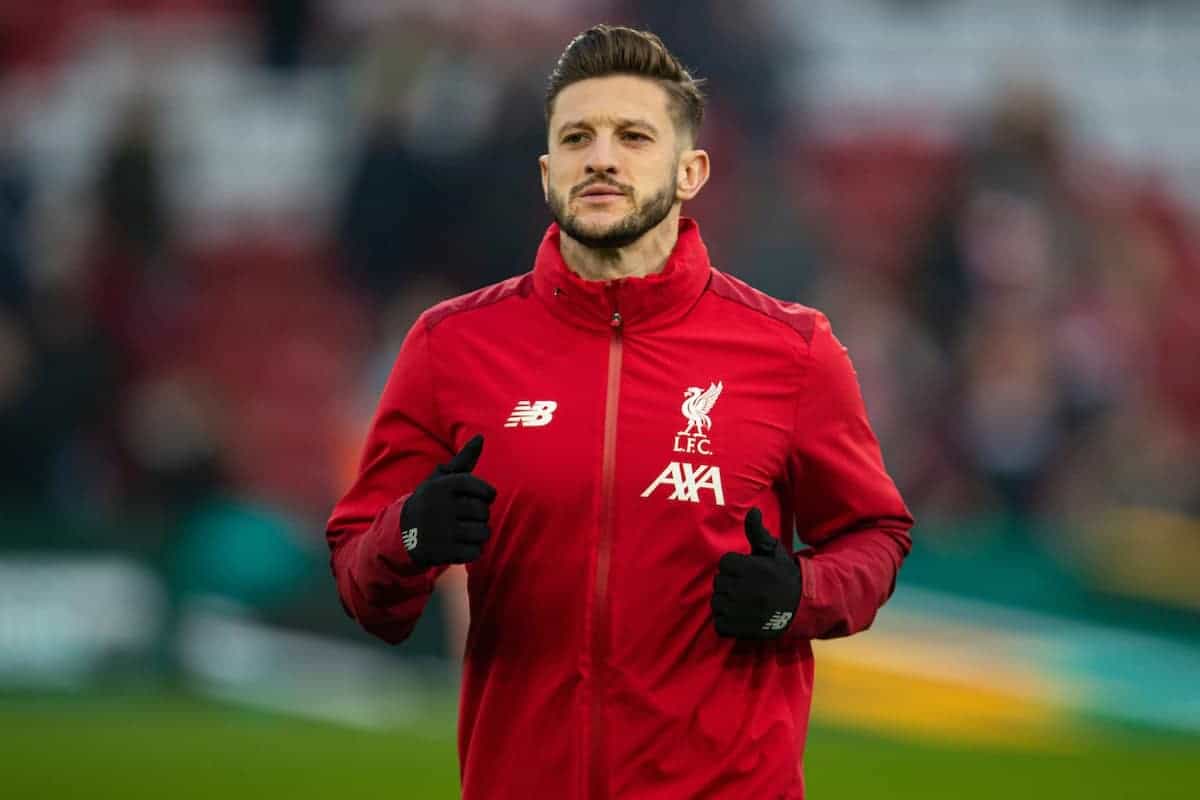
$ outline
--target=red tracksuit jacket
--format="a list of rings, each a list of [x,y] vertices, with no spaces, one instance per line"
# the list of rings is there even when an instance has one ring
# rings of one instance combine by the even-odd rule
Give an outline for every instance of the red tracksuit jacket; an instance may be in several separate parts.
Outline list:
[[[491,538],[469,572],[471,622],[465,657],[459,726],[462,790],[466,800],[801,798],[803,753],[813,685],[811,639],[844,636],[865,629],[890,594],[910,541],[911,517],[881,461],[850,361],[821,313],[775,300],[712,267],[695,222],[683,219],[677,244],[661,274],[593,283],[572,274],[560,256],[558,228],[550,226],[531,272],[435,306],[420,316],[403,345],[373,421],[357,480],[334,510],[327,529],[338,590],[346,609],[366,630],[392,643],[410,634],[432,590],[438,570],[420,571],[408,560],[397,522],[408,493],[477,432],[486,436],[476,474],[496,487]],[[752,505],[760,507],[768,530],[800,533],[803,594],[796,616],[783,636],[766,643],[718,637],[709,612],[713,577],[724,552],[749,552],[742,521]]]

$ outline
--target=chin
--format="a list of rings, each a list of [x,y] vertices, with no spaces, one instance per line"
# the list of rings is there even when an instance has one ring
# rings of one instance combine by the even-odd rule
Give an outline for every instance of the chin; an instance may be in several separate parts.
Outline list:
[[[579,226],[585,233],[592,237],[599,238],[603,238],[611,235],[615,232],[622,228],[623,219],[617,219],[601,224],[590,224],[584,220]]]
[[[599,207],[580,204],[573,208],[577,219],[612,220],[620,220],[626,218],[633,210],[628,203],[622,203]]]
[[[620,226],[627,216],[623,214],[593,213],[575,215],[574,220],[575,225],[593,235],[601,235]]]

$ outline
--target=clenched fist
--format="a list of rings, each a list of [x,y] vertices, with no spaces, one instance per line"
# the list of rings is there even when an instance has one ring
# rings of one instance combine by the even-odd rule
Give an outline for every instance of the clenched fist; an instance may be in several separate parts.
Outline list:
[[[430,477],[418,485],[404,505],[400,516],[402,541],[414,564],[422,568],[448,564],[468,563],[480,558],[484,544],[491,534],[488,525],[491,504],[496,496],[496,489],[472,473],[483,449],[483,435],[475,435],[447,464],[439,465]]]

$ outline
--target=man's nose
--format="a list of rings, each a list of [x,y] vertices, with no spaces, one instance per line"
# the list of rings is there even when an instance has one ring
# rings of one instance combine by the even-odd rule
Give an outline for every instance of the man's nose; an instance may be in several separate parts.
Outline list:
[[[600,173],[617,174],[617,166],[613,144],[610,137],[604,136],[596,136],[588,153],[586,164],[586,169],[589,174]]]

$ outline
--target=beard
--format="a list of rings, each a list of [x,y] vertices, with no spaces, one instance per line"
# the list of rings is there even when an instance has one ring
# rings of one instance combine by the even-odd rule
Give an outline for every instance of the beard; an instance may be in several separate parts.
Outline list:
[[[655,193],[643,203],[638,205],[623,218],[599,230],[582,228],[578,216],[569,212],[567,203],[562,196],[552,189],[548,191],[547,201],[552,214],[562,231],[585,247],[600,250],[624,248],[632,244],[663,221],[670,212],[675,202],[676,184],[673,169],[671,178]],[[599,183],[619,188],[629,197],[633,197],[632,187],[611,181],[590,180],[572,189],[571,196],[575,198],[582,190]]]

